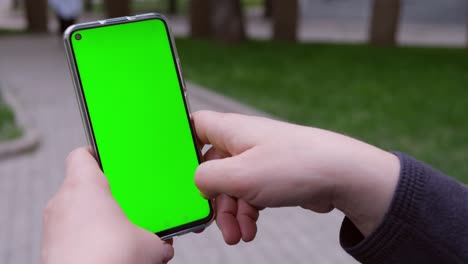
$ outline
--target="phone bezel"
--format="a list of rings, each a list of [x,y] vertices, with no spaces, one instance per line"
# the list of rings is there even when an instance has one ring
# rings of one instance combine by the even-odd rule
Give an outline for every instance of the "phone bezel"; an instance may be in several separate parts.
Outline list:
[[[79,30],[110,26],[119,24],[139,22],[146,20],[151,20],[155,19],[160,20],[164,23],[170,44],[172,53],[173,60],[177,73],[179,85],[189,123],[189,125],[199,164],[203,162],[203,158],[196,135],[196,133],[192,119],[189,103],[187,99],[187,89],[181,72],[180,61],[171,29],[168,22],[167,18],[160,14],[154,13],[147,13],[138,15],[114,18],[72,25],[64,33],[63,38],[68,62],[73,81],[75,93],[80,111],[81,118],[83,123],[88,144],[101,168],[102,166],[97,145],[95,139],[81,82],[80,76],[77,67],[76,60],[71,42],[71,38],[74,32]],[[212,202],[209,200],[207,201],[210,211],[207,217],[172,228],[155,233],[162,239],[168,239],[172,237],[203,229],[210,225],[215,218]]]

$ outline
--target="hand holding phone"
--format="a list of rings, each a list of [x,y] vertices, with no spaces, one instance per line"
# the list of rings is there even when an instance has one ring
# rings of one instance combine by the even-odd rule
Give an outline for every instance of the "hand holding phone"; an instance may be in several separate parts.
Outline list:
[[[172,258],[174,251],[170,243],[162,241],[152,233],[136,226],[129,221],[120,207],[112,197],[107,180],[88,148],[79,148],[68,155],[65,180],[59,190],[49,202],[44,212],[44,218],[42,231],[41,264],[57,264],[65,263],[69,264],[96,263],[156,263],[160,264],[166,263]]]

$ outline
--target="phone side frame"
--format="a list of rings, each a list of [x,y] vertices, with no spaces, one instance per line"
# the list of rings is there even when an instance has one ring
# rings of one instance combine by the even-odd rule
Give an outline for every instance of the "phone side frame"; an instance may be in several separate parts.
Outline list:
[[[72,76],[73,84],[82,122],[85,129],[87,144],[91,149],[93,155],[102,170],[102,165],[94,135],[91,122],[84,95],[72,46],[71,39],[73,33],[78,30],[100,27],[106,25],[112,25],[152,19],[160,19],[165,25],[172,53],[184,104],[188,119],[194,145],[199,163],[203,163],[203,156],[196,135],[195,127],[193,121],[189,102],[187,96],[187,88],[182,73],[180,61],[172,31],[167,18],[161,14],[155,13],[148,13],[132,16],[128,16],[77,24],[71,26],[64,32],[63,37],[66,55],[70,72]],[[207,220],[202,223],[185,229],[169,232],[173,229],[182,228],[184,225],[156,233],[161,239],[165,240],[170,238],[188,233],[205,229],[214,221],[215,217],[214,207],[211,200],[208,201],[210,212],[208,217],[198,220],[199,221]],[[196,223],[197,221],[186,224]]]
[[[94,134],[91,127],[90,118],[88,114],[87,108],[82,90],[81,84],[76,63],[75,60],[70,39],[73,32],[77,30],[89,28],[99,25],[99,22],[95,21],[96,22],[83,23],[70,26],[64,33],[63,37],[65,48],[66,57],[68,62],[68,66],[71,74],[73,83],[76,100],[80,113],[81,120],[84,128],[88,147],[91,148],[92,153],[102,170],[100,157],[99,157],[95,143]]]

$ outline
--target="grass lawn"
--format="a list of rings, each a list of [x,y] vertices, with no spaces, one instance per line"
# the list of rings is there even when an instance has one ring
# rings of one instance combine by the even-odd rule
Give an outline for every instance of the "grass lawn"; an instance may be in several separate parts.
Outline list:
[[[24,34],[27,32],[23,30],[10,29],[0,28],[0,37],[7,36],[12,36]]]
[[[406,152],[463,181],[468,183],[468,60],[468,50],[424,48],[374,48],[362,45],[295,44],[264,42],[249,42],[238,45],[225,45],[207,41],[178,39],[177,44],[183,65],[186,78],[292,122],[336,131],[350,135],[386,149]]]
[[[16,126],[14,114],[9,107],[3,100],[1,96],[1,89],[0,92],[0,142],[18,138],[21,134],[21,130]]]

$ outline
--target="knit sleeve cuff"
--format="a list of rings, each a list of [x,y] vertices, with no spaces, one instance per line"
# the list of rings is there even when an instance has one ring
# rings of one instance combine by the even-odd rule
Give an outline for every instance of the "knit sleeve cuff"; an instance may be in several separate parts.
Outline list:
[[[359,261],[367,263],[384,263],[386,258],[393,252],[411,231],[419,215],[417,206],[423,198],[424,188],[426,177],[425,173],[426,167],[418,161],[402,153],[394,153],[400,160],[401,167],[399,181],[389,209],[386,214],[382,222],[372,234],[365,238],[347,216],[343,221],[340,231],[340,244],[347,252]]]

